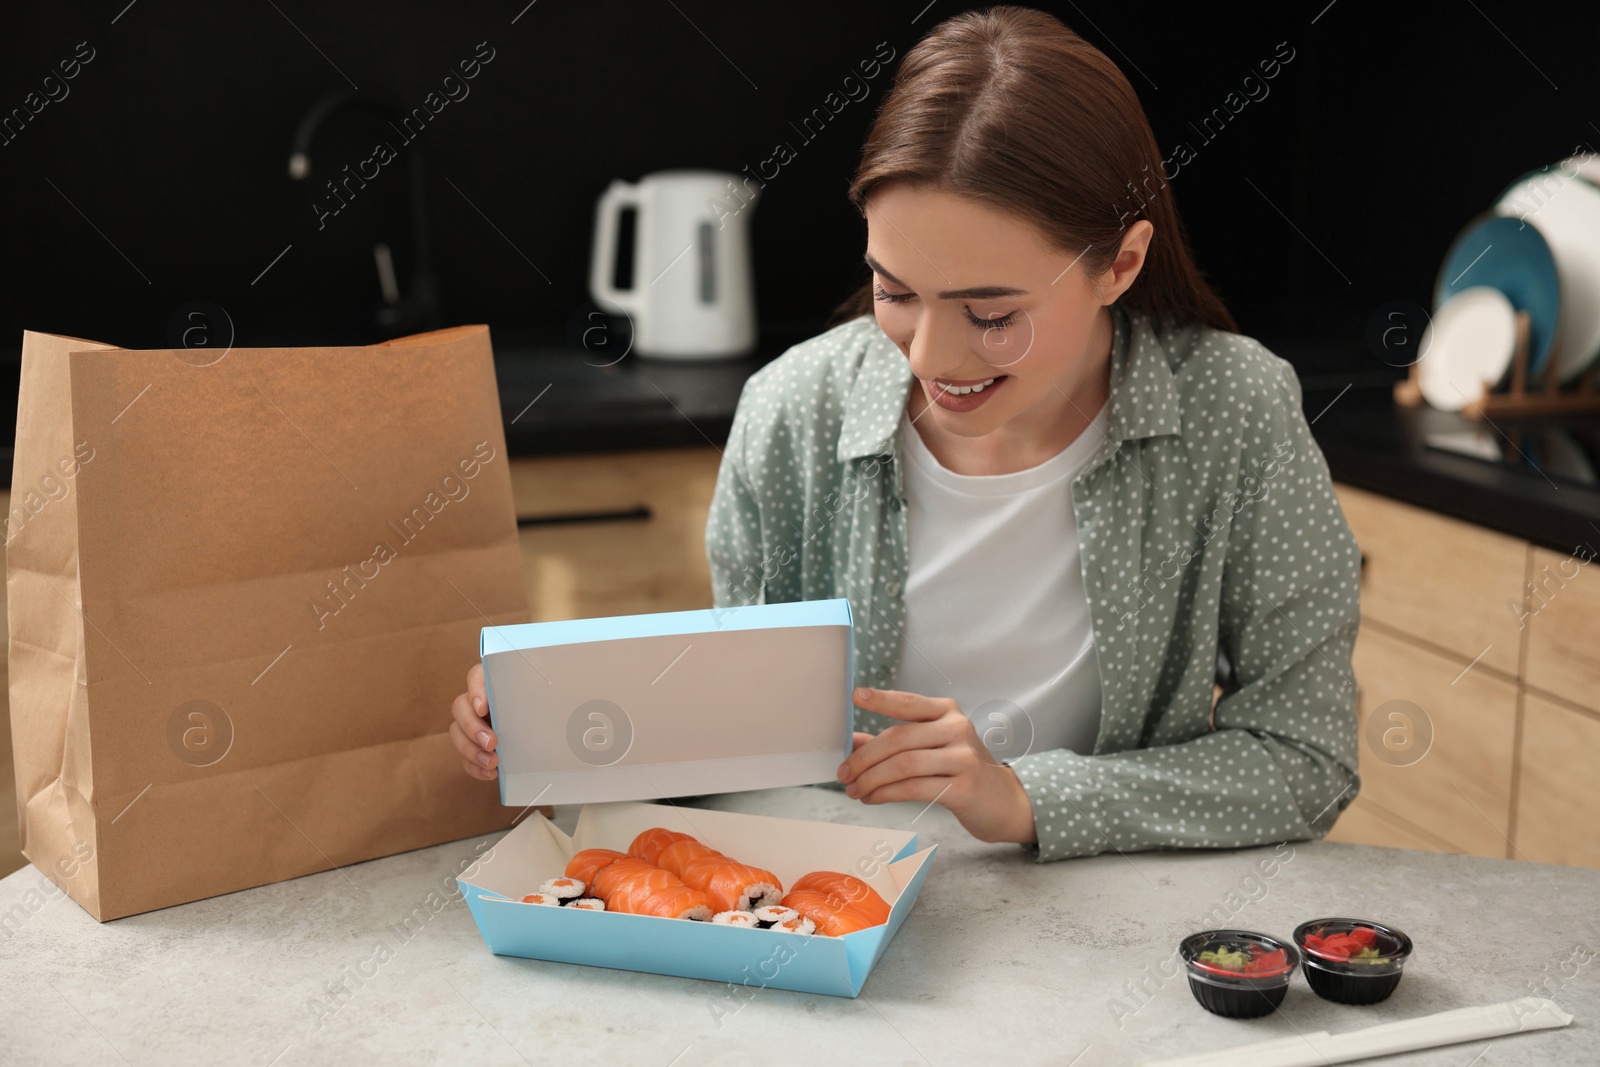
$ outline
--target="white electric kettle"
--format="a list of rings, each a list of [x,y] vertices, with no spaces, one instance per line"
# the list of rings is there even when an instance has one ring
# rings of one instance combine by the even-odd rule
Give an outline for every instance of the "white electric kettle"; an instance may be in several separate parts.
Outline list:
[[[757,189],[735,174],[705,170],[670,170],[651,173],[636,183],[613,181],[597,202],[590,284],[591,296],[604,311],[628,315],[633,327],[633,350],[641,356],[686,359],[735,357],[752,351],[757,338],[749,239],[749,226]],[[631,206],[636,212],[632,286],[624,289],[614,285],[620,211]]]

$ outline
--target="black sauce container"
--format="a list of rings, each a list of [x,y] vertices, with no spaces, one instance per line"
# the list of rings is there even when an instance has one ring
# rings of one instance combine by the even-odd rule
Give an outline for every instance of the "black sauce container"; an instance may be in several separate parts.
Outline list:
[[[1304,957],[1303,968],[1308,983],[1313,991],[1326,999],[1340,1003],[1358,1005],[1377,1003],[1389,997],[1400,982],[1404,965],[1414,947],[1411,939],[1399,929],[1368,920],[1335,917],[1312,920],[1297,927],[1291,936]],[[1344,958],[1320,954],[1305,944],[1306,934],[1348,933],[1358,926],[1369,927],[1376,932],[1375,948],[1379,954],[1372,958]]]
[[[1295,945],[1269,935],[1251,931],[1225,929],[1204,931],[1186,937],[1180,944],[1180,955],[1184,961],[1191,991],[1201,1005],[1215,1014],[1236,1018],[1249,1018],[1268,1014],[1282,1003],[1294,971],[1300,960],[1300,953]],[[1223,947],[1245,951],[1253,955],[1280,950],[1285,952],[1285,962],[1281,967],[1259,972],[1234,971],[1200,962],[1199,957],[1204,951]]]

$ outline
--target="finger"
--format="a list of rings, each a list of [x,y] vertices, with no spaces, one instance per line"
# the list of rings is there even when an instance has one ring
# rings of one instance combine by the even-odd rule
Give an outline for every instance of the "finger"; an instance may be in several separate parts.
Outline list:
[[[467,675],[467,694],[470,699],[470,705],[479,717],[487,717],[488,713],[487,695],[482,663],[473,664]]]
[[[905,721],[931,721],[958,707],[955,702],[946,698],[933,698],[905,691],[876,689],[859,687],[854,692],[853,701],[862,708]]]
[[[851,797],[863,797],[882,787],[898,781],[914,778],[951,774],[955,768],[947,750],[919,748],[897,753],[873,765],[848,784],[846,791]]]
[[[472,760],[463,759],[463,768],[469,776],[481,780],[492,780],[497,777],[497,771],[486,769]]]
[[[451,742],[463,759],[475,761],[477,756],[483,749],[466,737],[457,721],[452,721],[449,726],[448,732]]]
[[[461,731],[459,723],[452,721],[449,732],[451,740],[464,760],[470,761],[485,769],[492,769],[497,766],[498,756],[481,748]]]
[[[463,737],[468,739],[479,748],[486,751],[493,750],[497,743],[497,738],[486,722],[474,711],[470,703],[470,694],[460,694],[454,701],[451,709],[453,725],[461,731]]]
[[[884,786],[860,798],[863,804],[876,804],[900,802],[914,802],[930,804],[949,798],[955,779],[944,777],[924,777],[904,779]]]
[[[936,749],[948,745],[956,735],[952,729],[937,723],[917,722],[891,726],[870,742],[853,751],[839,768],[838,779],[848,785],[874,765],[899,753],[914,749]]]
[[[864,745],[868,743],[874,739],[876,735],[862,732],[854,732],[852,742],[852,751],[858,750]]]

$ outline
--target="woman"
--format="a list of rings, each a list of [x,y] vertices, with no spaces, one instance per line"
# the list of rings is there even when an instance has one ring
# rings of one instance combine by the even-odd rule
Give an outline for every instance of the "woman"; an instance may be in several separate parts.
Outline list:
[[[738,406],[707,523],[707,548],[716,606],[848,597],[855,621],[857,735],[838,780],[862,802],[942,803],[980,840],[1024,843],[1040,860],[1165,847],[1237,847],[1324,834],[1357,791],[1354,676],[1359,556],[1304,418],[1294,371],[1236,327],[1189,257],[1153,135],[1128,82],[1105,56],[1045,13],[1003,6],[948,19],[907,55],[868,137],[850,196],[867,221],[870,283],[843,309],[849,320],[791,350],[750,378]],[[483,726],[482,676],[475,667],[451,728],[469,773],[494,777],[493,737]]]

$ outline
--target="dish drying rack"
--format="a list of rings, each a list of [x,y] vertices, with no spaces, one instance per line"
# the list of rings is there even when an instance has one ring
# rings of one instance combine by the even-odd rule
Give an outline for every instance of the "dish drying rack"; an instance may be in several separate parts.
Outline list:
[[[1542,385],[1529,388],[1528,380],[1530,315],[1519,309],[1516,313],[1515,344],[1509,383],[1503,390],[1484,385],[1478,398],[1468,403],[1461,411],[1463,417],[1478,421],[1487,421],[1497,416],[1523,416],[1582,413],[1600,411],[1600,359],[1591,365],[1574,385],[1563,388],[1556,373],[1547,374]],[[1425,403],[1420,388],[1420,359],[1411,365],[1408,377],[1395,383],[1393,394],[1398,405],[1412,409]],[[1558,365],[1558,352],[1553,348],[1546,362],[1552,368]]]

